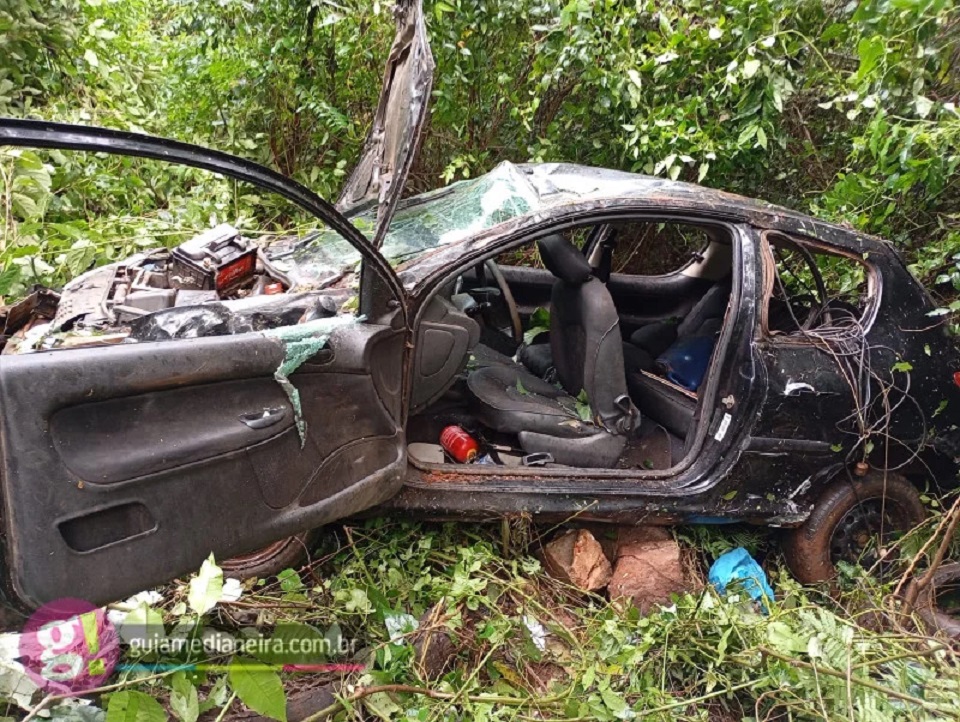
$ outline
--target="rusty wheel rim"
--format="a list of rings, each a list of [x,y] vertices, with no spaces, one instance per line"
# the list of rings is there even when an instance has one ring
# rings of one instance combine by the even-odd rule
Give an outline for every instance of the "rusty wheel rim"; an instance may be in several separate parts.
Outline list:
[[[906,513],[894,499],[869,499],[859,503],[846,513],[835,528],[830,540],[831,561],[835,564],[839,561],[861,565],[869,568],[879,563],[882,576],[894,569],[895,561],[881,558],[880,549],[893,542],[909,530],[910,525],[906,518]]]
[[[290,543],[293,537],[283,539],[279,540],[259,549],[250,552],[246,554],[235,556],[226,560],[221,564],[221,568],[228,571],[235,571],[243,568],[260,564],[269,561],[279,553]]]

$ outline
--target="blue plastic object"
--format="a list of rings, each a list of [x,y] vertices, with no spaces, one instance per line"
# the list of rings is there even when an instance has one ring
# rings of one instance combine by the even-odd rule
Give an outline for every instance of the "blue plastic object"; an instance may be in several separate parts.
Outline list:
[[[768,582],[765,572],[745,548],[740,547],[721,555],[710,568],[708,575],[708,580],[722,595],[730,584],[740,583],[741,588],[750,595],[752,599],[759,601],[762,607],[766,612],[766,600],[774,599],[774,593]]]
[[[716,340],[715,336],[694,336],[677,341],[657,359],[658,364],[665,369],[667,379],[691,391],[697,390],[705,374]]]

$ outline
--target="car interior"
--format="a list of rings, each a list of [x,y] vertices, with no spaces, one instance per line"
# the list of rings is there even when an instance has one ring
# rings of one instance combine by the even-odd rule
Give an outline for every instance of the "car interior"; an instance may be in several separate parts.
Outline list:
[[[732,287],[732,240],[727,230],[719,226],[631,221],[581,227],[541,237],[537,241],[477,265],[434,293],[420,317],[414,362],[414,378],[407,437],[411,460],[422,465],[471,463],[475,465],[664,470],[679,464],[690,451],[695,438],[698,391],[704,384],[726,318]],[[441,439],[452,425],[471,437],[473,453],[466,457]]]

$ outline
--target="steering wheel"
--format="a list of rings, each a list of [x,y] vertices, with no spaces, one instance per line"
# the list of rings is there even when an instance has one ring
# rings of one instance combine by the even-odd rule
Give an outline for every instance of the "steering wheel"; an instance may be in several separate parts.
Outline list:
[[[523,333],[522,324],[517,305],[508,284],[496,263],[492,260],[488,260],[476,268],[478,285],[469,291],[480,311],[467,312],[471,315],[479,314],[490,328],[494,329],[499,328],[490,311],[493,305],[490,299],[496,297],[502,299],[509,315],[511,338],[518,347],[523,342]],[[460,294],[463,290],[463,276],[458,276],[453,288],[453,295]],[[496,287],[486,286],[488,273],[496,284]],[[477,299],[486,295],[486,300]]]
[[[805,246],[797,245],[797,249],[806,262],[817,290],[819,305],[812,305],[807,317],[801,327],[803,331],[809,331],[813,326],[817,318],[822,315],[826,324],[832,323],[832,319],[828,305],[829,301],[825,284],[821,273],[811,252]]]
[[[523,332],[521,320],[516,302],[508,285],[503,275],[495,261],[489,259],[484,262],[482,268],[493,277],[500,292],[500,296],[506,306],[510,319],[510,323],[513,341],[519,346],[523,341]]]

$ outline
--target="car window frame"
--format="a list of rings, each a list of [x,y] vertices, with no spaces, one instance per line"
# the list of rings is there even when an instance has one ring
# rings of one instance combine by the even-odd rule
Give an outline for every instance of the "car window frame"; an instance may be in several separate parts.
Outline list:
[[[667,273],[625,273],[621,271],[610,271],[610,275],[635,276],[642,276],[646,278],[667,278],[671,276],[676,276],[682,273],[695,263],[699,262],[699,257],[709,247],[713,240],[708,237],[706,243],[697,251],[691,251],[690,258],[682,265]],[[599,223],[594,226],[597,231],[595,237],[593,230],[581,250],[587,259],[595,249],[596,245],[605,237],[604,229],[609,229],[614,223]],[[682,225],[694,228],[702,228],[698,223],[674,223],[674,225]],[[673,223],[673,221],[649,221],[647,225],[659,223]],[[617,256],[613,256],[614,262]]]
[[[801,329],[791,332],[773,332],[769,327],[769,307],[777,275],[777,264],[770,240],[770,236],[780,236],[788,242],[804,248],[812,254],[819,253],[846,258],[860,264],[864,268],[867,291],[864,295],[864,308],[859,317],[859,322],[864,334],[869,332],[875,319],[879,307],[882,290],[882,277],[875,264],[854,251],[777,229],[763,229],[758,235],[757,244],[761,267],[760,305],[757,315],[758,323],[757,337],[762,340],[783,343],[801,343],[809,345],[817,342],[806,333],[800,333]]]

